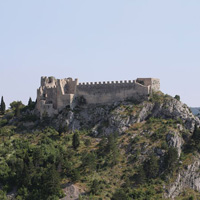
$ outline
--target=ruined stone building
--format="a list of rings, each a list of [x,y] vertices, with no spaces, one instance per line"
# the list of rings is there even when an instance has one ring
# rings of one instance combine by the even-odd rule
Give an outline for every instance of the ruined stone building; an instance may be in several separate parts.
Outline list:
[[[111,103],[127,100],[134,100],[138,101],[147,100],[149,96],[154,91],[160,91],[160,80],[152,78],[139,78],[136,80],[128,81],[104,82],[78,83],[78,79],[73,80],[72,78],[58,79],[51,77],[41,77],[41,85],[37,91],[37,103],[36,107],[41,116],[45,111],[50,116],[57,114],[61,110],[67,106],[73,109],[76,105],[82,106],[86,106],[92,104],[113,104]]]

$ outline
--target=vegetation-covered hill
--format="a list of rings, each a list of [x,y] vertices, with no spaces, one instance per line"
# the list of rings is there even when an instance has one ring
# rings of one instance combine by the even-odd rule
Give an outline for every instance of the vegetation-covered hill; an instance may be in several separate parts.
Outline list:
[[[13,102],[10,109],[0,115],[0,199],[50,200],[63,199],[103,199],[123,200],[136,199],[140,200],[153,199],[183,199],[187,200],[200,199],[200,159],[200,140],[199,119],[192,114],[189,108],[178,100],[162,93],[155,93],[147,102],[120,102],[112,105],[100,106],[77,107],[73,110],[65,109],[52,119],[45,114],[41,120],[34,111],[34,102],[30,101],[27,107],[18,102]]]

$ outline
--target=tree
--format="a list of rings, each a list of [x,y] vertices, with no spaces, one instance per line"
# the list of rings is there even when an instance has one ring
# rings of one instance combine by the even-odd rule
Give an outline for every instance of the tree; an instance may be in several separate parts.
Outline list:
[[[113,135],[111,133],[108,137],[108,141],[106,147],[106,149],[105,149],[107,153],[109,153],[113,151],[116,147],[116,141]]]
[[[77,132],[75,132],[73,136],[73,140],[72,143],[73,147],[75,150],[79,147],[80,143],[80,141],[79,136]]]
[[[60,122],[58,130],[59,135],[60,137],[63,131],[63,128],[61,123]]]
[[[19,117],[21,109],[25,107],[24,106],[21,101],[13,101],[10,105],[11,108],[14,112],[16,117]]]
[[[128,200],[128,196],[126,192],[122,189],[120,189],[116,191],[111,199],[112,200]]]
[[[179,102],[180,100],[180,96],[179,95],[175,95],[175,97],[174,98],[178,100]]]
[[[6,106],[2,95],[1,101],[0,110],[3,115],[5,112]]]
[[[146,175],[142,165],[138,170],[138,171],[133,177],[136,185],[144,184],[146,181]]]
[[[21,105],[17,104],[15,112],[15,116],[18,117],[20,116],[20,106]]]
[[[100,182],[99,181],[95,179],[96,180],[93,180],[91,187],[91,191],[89,191],[93,194],[97,194],[99,192],[100,188]]]
[[[43,182],[44,180],[43,186],[43,190],[45,194],[45,195],[49,196],[54,195],[59,195],[61,189],[60,184],[60,177],[58,172],[57,171],[55,166],[53,164],[46,172],[43,176]]]
[[[0,199],[3,200],[7,200],[6,192],[2,190],[0,190]]]
[[[150,179],[152,178],[156,178],[158,176],[159,168],[158,161],[155,155],[152,154],[148,160],[144,162],[144,168],[146,175],[146,177]]]
[[[105,148],[105,153],[108,154],[109,162],[111,166],[113,166],[117,164],[119,160],[119,154],[120,156],[119,151],[117,145],[117,136],[115,135],[111,135],[113,134],[109,135],[107,144]]]
[[[79,179],[80,181],[81,175],[80,177],[80,173],[78,169],[73,169],[71,172],[71,179],[73,183],[74,181],[74,183],[78,181]]]
[[[107,140],[104,136],[99,143],[98,146],[99,147],[97,152],[98,154],[98,156],[100,156],[104,157],[106,155],[105,148],[106,150]]]
[[[35,108],[36,102],[32,101],[31,97],[30,96],[28,103],[28,107],[31,111],[32,110]]]
[[[168,151],[165,156],[165,166],[166,170],[168,173],[172,173],[176,168],[178,163],[178,152],[176,148],[174,147],[170,147]]]
[[[30,96],[28,103],[28,106],[31,107],[33,103],[33,102]]]
[[[58,130],[59,136],[63,135],[62,134],[62,133],[66,133],[68,129],[67,125],[65,125],[63,126],[60,122]]]
[[[18,105],[20,108],[24,107],[23,103],[20,101],[12,101],[14,102],[10,103],[10,108],[13,110],[15,110]]]
[[[17,192],[17,196],[16,199],[19,200],[27,199],[29,194],[28,193],[28,189],[27,188],[23,186],[24,187],[19,188]]]
[[[91,153],[84,153],[83,157],[82,158],[82,166],[85,168],[89,168],[87,169],[91,172],[95,170],[96,168],[96,159],[97,161],[96,156],[93,152]]]

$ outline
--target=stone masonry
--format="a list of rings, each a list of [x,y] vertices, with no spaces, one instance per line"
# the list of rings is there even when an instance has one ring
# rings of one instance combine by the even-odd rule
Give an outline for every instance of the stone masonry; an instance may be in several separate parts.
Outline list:
[[[135,80],[110,82],[102,82],[78,83],[78,79],[73,80],[72,78],[58,79],[51,77],[41,77],[41,85],[37,91],[37,103],[36,107],[39,112],[41,116],[46,113],[50,116],[56,114],[64,108],[68,106],[72,109],[77,105],[82,106],[86,106],[92,104],[112,104],[112,103],[126,100],[139,101],[147,100],[153,91],[160,91],[160,80],[153,78],[139,78]]]

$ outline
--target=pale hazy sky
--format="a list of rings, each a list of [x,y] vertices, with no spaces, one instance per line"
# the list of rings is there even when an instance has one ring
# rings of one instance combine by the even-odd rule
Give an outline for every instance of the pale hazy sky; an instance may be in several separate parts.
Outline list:
[[[190,106],[200,106],[200,83],[199,79],[200,75],[200,0],[0,0],[0,96],[3,95],[7,105],[14,100],[21,100],[26,104],[29,97],[36,98],[36,89],[40,86],[40,76],[54,76],[57,78],[63,78],[68,77],[79,78],[79,82],[90,81],[134,80],[138,77],[153,77],[161,79],[161,90],[165,93],[172,95],[179,94],[182,101]]]

